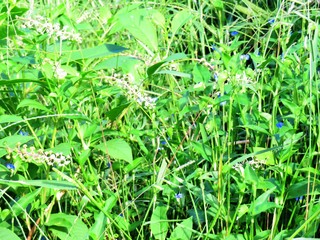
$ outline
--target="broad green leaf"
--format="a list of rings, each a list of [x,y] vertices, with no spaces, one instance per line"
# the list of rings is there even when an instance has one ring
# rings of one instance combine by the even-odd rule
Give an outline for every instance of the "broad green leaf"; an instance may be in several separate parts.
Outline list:
[[[11,58],[11,60],[18,63],[27,64],[36,64],[36,60],[35,60],[34,56],[15,56]]]
[[[77,159],[79,164],[83,167],[86,162],[89,158],[89,157],[91,154],[91,149],[85,149],[87,150],[82,150],[80,153],[80,154]]]
[[[251,215],[254,216],[255,216],[270,209],[276,208],[280,208],[283,207],[279,205],[274,202],[272,202],[268,201],[269,198],[271,193],[273,193],[276,188],[275,186],[274,188],[270,189],[258,197],[251,205],[249,210]]]
[[[74,190],[78,188],[72,183],[66,181],[50,180],[18,180],[20,181],[8,180],[0,179],[0,184],[2,184],[10,186],[25,186],[23,187],[32,186],[43,187],[52,189],[67,190]]]
[[[207,145],[203,143],[197,142],[193,142],[191,143],[196,153],[201,154],[202,158],[207,159],[205,160],[210,160],[210,159],[212,155],[212,149]]]
[[[248,204],[245,204],[241,205],[238,211],[237,219],[238,218],[239,219],[249,211],[249,209],[247,205]]]
[[[260,154],[256,154],[255,157],[256,160],[266,163],[268,165],[273,165],[275,163],[275,159],[274,154],[272,151],[265,151],[267,150],[266,148],[258,147],[253,147],[252,149],[254,153],[256,153],[264,151],[264,152]]]
[[[164,64],[169,62],[183,59],[187,59],[187,56],[183,53],[176,53],[159,62],[151,66],[147,69],[147,72],[148,76],[149,76],[153,74]]]
[[[68,240],[85,240],[89,239],[89,232],[87,226],[84,224],[79,216],[72,215],[68,215],[63,213],[59,213],[55,214],[51,214],[49,220],[45,225],[49,227],[49,231],[52,231],[54,235],[58,237],[59,239]]]
[[[115,56],[100,62],[93,68],[94,70],[109,69],[115,69],[120,68],[122,69],[124,73],[128,73],[132,71],[133,71],[135,65],[141,62],[141,60],[140,59],[129,56]]]
[[[0,124],[3,123],[18,122],[23,121],[23,120],[20,116],[14,115],[1,115],[0,118]]]
[[[259,132],[263,133],[267,135],[269,135],[269,132],[265,129],[261,127],[260,126],[247,124],[248,125],[244,125],[240,127],[246,128]]]
[[[162,163],[157,175],[156,185],[160,187],[161,187],[162,184],[164,180],[166,171],[167,169],[167,164],[165,159],[163,159]]]
[[[192,17],[193,16],[189,10],[182,10],[184,11],[180,11],[173,17],[171,31],[172,29],[172,37],[184,26]]]
[[[17,240],[21,240],[15,233],[10,230],[6,228],[0,227],[0,239],[4,239]]]
[[[42,104],[39,102],[35,100],[29,99],[24,99],[18,104],[17,109],[24,107],[29,107],[31,108],[43,110],[49,113],[52,112],[52,111],[47,108]]]
[[[106,117],[107,117],[112,121],[116,120],[122,113],[130,104],[131,103],[125,103],[127,104],[123,104],[110,110],[105,113]]]
[[[247,181],[254,184],[258,184],[259,180],[258,176],[257,175],[250,165],[248,163],[245,168],[244,174],[245,178],[245,181]]]
[[[22,196],[21,197],[12,207],[12,213],[13,211],[12,217],[14,216],[18,216],[22,213],[26,211],[27,206],[31,203],[35,201],[35,200],[39,194],[41,190],[40,188],[35,190],[34,191]],[[0,182],[2,181],[4,180],[0,180]]]
[[[44,82],[31,79],[12,79],[10,80],[0,80],[0,86],[6,86],[13,85],[21,83],[36,83],[45,87],[48,85]]]
[[[314,186],[313,182],[311,185],[306,179],[305,181],[301,181],[294,184],[288,187],[287,192],[287,197],[288,199],[292,199],[306,195],[307,195],[308,191],[308,188],[313,189],[313,194],[319,194],[320,192],[320,184],[318,183],[317,182]]]
[[[108,198],[105,202],[104,205],[104,209],[106,212],[110,212],[112,209],[116,204],[118,199],[116,195],[114,193],[110,192],[109,192],[110,196]]]
[[[157,206],[153,213],[151,217],[150,227],[155,239],[164,240],[166,239],[167,234],[169,226],[168,222],[167,221],[167,210],[166,206]]]
[[[128,173],[130,172],[139,166],[145,159],[142,157],[134,159],[132,163],[127,165],[128,166],[125,166],[124,170],[127,174]]]
[[[178,223],[178,225],[173,231],[170,237],[170,240],[187,240],[191,239],[192,233],[192,228],[193,222],[192,217],[188,217],[190,218],[184,220],[180,223]]]
[[[254,238],[254,240],[261,240],[268,239],[269,235],[270,237],[271,230],[264,230],[266,231],[257,232],[257,233]]]
[[[211,74],[207,68],[201,65],[196,64],[193,69],[192,73],[194,82],[198,83],[201,82],[207,83],[210,79],[211,78]]]
[[[291,112],[296,115],[299,115],[301,111],[302,107],[300,106],[299,106],[292,101],[285,99],[281,99],[281,101],[285,107],[287,107],[290,111]]]
[[[115,220],[120,228],[120,229],[124,230],[128,230],[129,228],[129,224],[127,220],[123,217],[119,215],[118,214],[115,218]]]
[[[107,217],[103,212],[99,212],[95,217],[95,221],[93,225],[90,227],[89,231],[89,235],[90,235],[92,239],[97,240],[103,240],[105,236],[104,231],[105,233],[107,221]]]
[[[152,13],[151,18],[152,20],[156,26],[160,26],[163,29],[165,29],[165,18],[163,14],[156,10],[152,10],[151,15]]]
[[[157,33],[155,25],[150,20],[152,13],[148,13],[148,9],[137,9],[125,14],[120,14],[119,19],[123,27],[125,27],[136,39],[140,41],[144,44],[151,50],[155,53],[158,49],[158,44]]]
[[[65,53],[61,61],[61,63],[71,62],[72,61],[76,61],[82,59],[96,58],[109,56],[110,55],[119,53],[128,49],[123,47],[111,44],[104,44],[99,46],[73,51],[69,53]]]
[[[122,139],[118,138],[120,139],[113,139],[106,142],[93,147],[100,150],[111,157],[112,158],[117,159],[124,160],[131,164],[133,159],[132,155],[132,151],[130,146],[127,142]]]
[[[213,4],[211,5],[215,8],[220,9],[218,10],[223,10],[224,4],[223,6],[223,1],[221,0],[216,0],[209,2]]]
[[[71,154],[71,151],[72,147],[71,143],[70,143],[64,142],[66,143],[62,143],[54,147],[55,148],[47,149],[48,150],[52,150],[54,154],[55,153],[61,153],[66,156]]]

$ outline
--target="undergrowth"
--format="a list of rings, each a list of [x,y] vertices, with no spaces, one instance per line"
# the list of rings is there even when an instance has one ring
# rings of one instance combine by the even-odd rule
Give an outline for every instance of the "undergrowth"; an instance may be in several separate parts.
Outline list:
[[[0,162],[0,219],[0,239],[175,239],[293,239],[297,237],[320,237],[319,170],[319,34],[319,1],[278,0],[274,1],[250,0],[178,1],[72,1],[6,1],[0,4]]]

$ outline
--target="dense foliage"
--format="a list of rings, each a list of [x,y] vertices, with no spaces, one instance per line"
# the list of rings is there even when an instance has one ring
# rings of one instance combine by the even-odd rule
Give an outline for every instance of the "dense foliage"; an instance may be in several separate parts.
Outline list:
[[[268,0],[146,1],[20,1],[8,0],[0,3],[0,187],[0,239],[169,239],[173,240],[202,239],[293,239],[297,237],[320,237],[320,194],[319,149],[320,145],[319,60],[319,1]]]

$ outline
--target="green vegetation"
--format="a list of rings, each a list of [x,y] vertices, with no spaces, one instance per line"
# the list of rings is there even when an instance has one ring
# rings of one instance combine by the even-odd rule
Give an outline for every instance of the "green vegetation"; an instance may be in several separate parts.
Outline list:
[[[0,239],[60,239],[64,240],[141,239],[174,240],[203,239],[286,239],[320,237],[320,186],[319,155],[320,139],[319,0],[257,0],[153,1],[30,1],[5,0],[0,6]]]

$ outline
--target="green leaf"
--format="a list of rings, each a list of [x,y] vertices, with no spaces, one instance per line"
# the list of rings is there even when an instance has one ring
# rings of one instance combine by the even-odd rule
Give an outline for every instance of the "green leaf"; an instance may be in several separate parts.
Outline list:
[[[17,240],[21,240],[15,233],[10,230],[6,228],[0,227],[0,239],[4,239]]]
[[[107,217],[103,212],[99,212],[99,213],[96,217],[95,215],[95,220],[94,224],[90,227],[89,234],[92,238],[92,239],[97,240],[103,240],[105,235],[104,233],[106,229],[107,221]]]
[[[289,187],[287,190],[287,197],[288,199],[292,199],[306,195],[307,195],[308,191],[308,188],[313,189],[313,194],[319,194],[320,192],[320,184],[318,183],[314,185],[315,184],[310,184],[306,179],[305,181],[301,181],[294,184],[290,186]]]
[[[255,125],[251,125],[247,124],[247,125],[240,126],[246,128],[259,132],[263,133],[267,135],[270,135],[268,131],[265,129],[259,126]]]
[[[82,59],[95,58],[104,57],[121,52],[126,50],[128,49],[123,47],[111,44],[105,44],[91,48],[88,48],[75,51],[69,53],[65,53],[62,58],[61,63],[63,63],[75,61]]]
[[[205,160],[210,160],[210,159],[212,155],[212,149],[207,145],[203,143],[197,142],[193,142],[191,143],[196,153],[201,154],[202,158],[207,159]]]
[[[150,76],[156,72],[162,65],[169,62],[183,59],[187,59],[187,56],[183,53],[176,53],[161,61],[151,66],[147,69],[147,73],[149,77]]]
[[[61,153],[66,156],[69,155],[71,155],[71,151],[72,147],[71,143],[68,143],[67,142],[59,144],[53,148],[48,149],[46,150],[50,150],[54,153]]]
[[[21,213],[25,212],[27,207],[30,203],[34,202],[37,197],[39,194],[41,190],[42,189],[37,189],[23,196],[16,202],[15,203],[12,207],[12,213],[11,217],[15,216],[19,216]],[[2,181],[1,179],[0,181]]]
[[[115,220],[120,228],[120,229],[124,230],[128,230],[129,228],[129,224],[127,220],[123,217],[119,215],[118,214],[115,218]]]
[[[94,70],[109,69],[115,69],[120,68],[122,69],[124,73],[128,73],[132,71],[133,70],[135,65],[141,62],[141,60],[140,59],[128,56],[115,56],[100,62],[93,68]]]
[[[16,122],[23,121],[23,120],[20,116],[12,115],[1,115],[0,118],[0,123],[5,123]]]
[[[52,180],[18,180],[20,181],[8,180],[0,179],[0,184],[2,184],[10,186],[32,186],[43,187],[52,189],[65,190],[74,190],[78,188],[72,183],[64,181]]]
[[[280,208],[282,207],[274,202],[272,202],[268,201],[269,198],[271,193],[277,188],[275,187],[271,189],[270,189],[257,198],[251,205],[249,210],[251,215],[254,216],[255,216],[261,213],[261,212],[265,212],[270,209],[276,208]]]
[[[47,108],[42,104],[35,100],[29,99],[25,99],[23,100],[18,104],[17,109],[24,107],[29,107],[31,108],[43,110],[49,113],[53,112]]]
[[[195,65],[192,72],[193,78],[193,80],[197,83],[202,82],[206,83],[210,80],[211,76],[211,74],[207,68],[201,65],[197,65],[199,64]]]
[[[122,139],[114,139],[105,142],[94,147],[100,150],[106,154],[108,154],[111,158],[118,159],[126,161],[131,164],[133,159],[132,155],[132,151],[130,146],[127,142]]]
[[[168,222],[167,221],[167,217],[166,212],[167,214],[167,210],[166,206],[157,206],[153,213],[151,217],[150,227],[153,235],[154,235],[155,239],[164,240],[166,239],[167,234],[169,226]]]
[[[193,15],[191,14],[189,10],[184,10],[179,12],[173,17],[172,24],[172,28],[171,26],[172,32],[172,37],[181,29],[183,25],[184,25],[191,19]]]
[[[245,178],[245,180],[249,182],[254,184],[258,184],[259,183],[259,179],[257,175],[250,165],[248,163],[245,168],[244,174]]]
[[[133,170],[138,167],[138,166],[142,164],[142,163],[145,159],[142,157],[134,159],[132,163],[126,166],[125,165],[124,171],[127,173],[131,172]]]
[[[273,165],[275,163],[275,159],[274,154],[272,151],[265,151],[267,150],[266,148],[258,147],[253,147],[252,150],[254,153],[263,152],[263,153],[255,155],[256,160],[260,162],[260,161],[266,163],[268,165]]]
[[[189,218],[182,221],[182,223],[178,224],[178,225],[173,231],[170,237],[170,240],[187,240],[191,239],[192,233],[192,228],[193,222],[192,217],[189,217]]]
[[[219,0],[216,0],[209,2],[213,4],[211,5],[215,8],[220,9],[218,10],[223,10],[224,4],[223,6],[223,1]]]
[[[119,19],[123,27],[127,29],[135,38],[143,43],[151,50],[155,52],[158,50],[158,44],[157,33],[155,25],[150,20],[152,13],[148,13],[148,9],[137,9],[124,14],[119,15]]]
[[[130,105],[130,103],[126,103],[112,109],[105,113],[106,117],[108,117],[111,121],[115,121],[121,114],[124,110],[125,109]]]
[[[34,56],[15,56],[11,58],[11,60],[17,63],[28,64],[36,64],[36,61]]]
[[[48,226],[49,230],[53,232],[53,234],[59,238],[59,239],[68,240],[74,240],[81,239],[85,240],[89,239],[89,232],[87,226],[84,224],[79,216],[69,215],[62,213],[58,213],[56,214],[51,214],[49,220],[45,225]]]

